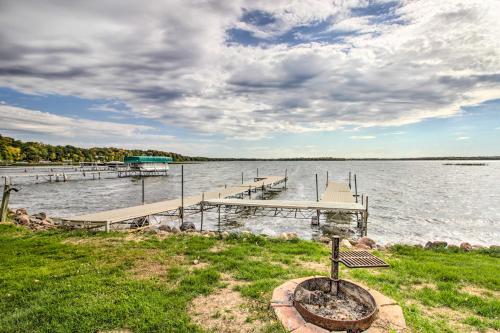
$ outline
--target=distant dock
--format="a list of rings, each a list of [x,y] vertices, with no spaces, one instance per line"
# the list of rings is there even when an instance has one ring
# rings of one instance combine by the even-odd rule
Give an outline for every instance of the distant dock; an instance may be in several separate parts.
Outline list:
[[[12,184],[16,179],[20,179],[37,182],[64,182],[72,180],[97,180],[107,178],[140,177],[157,176],[164,176],[168,174],[168,170],[163,169],[155,170],[135,170],[127,168],[111,168],[107,167],[91,168],[74,167],[66,168],[44,168],[15,168],[5,169],[3,174],[1,176],[5,181]],[[19,172],[19,169],[24,170],[24,172]]]

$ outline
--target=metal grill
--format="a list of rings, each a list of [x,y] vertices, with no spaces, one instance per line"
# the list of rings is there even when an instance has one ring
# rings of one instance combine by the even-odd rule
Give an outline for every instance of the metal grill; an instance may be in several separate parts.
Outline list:
[[[378,267],[389,267],[389,265],[385,262],[379,258],[366,251],[342,251],[339,256],[339,260],[349,268],[357,268]]]

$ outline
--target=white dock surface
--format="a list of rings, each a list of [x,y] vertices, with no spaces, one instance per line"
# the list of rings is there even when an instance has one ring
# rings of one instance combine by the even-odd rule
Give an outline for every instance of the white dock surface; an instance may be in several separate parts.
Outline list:
[[[347,184],[338,182],[331,181],[327,183],[327,187],[320,201],[321,202],[339,202],[352,203],[356,203],[355,197],[353,195]]]
[[[182,205],[180,197],[176,199],[141,205],[117,209],[95,213],[65,218],[61,219],[66,222],[97,224],[115,223],[119,222],[151,215],[159,214],[178,209]],[[255,182],[246,183],[230,187],[217,189],[209,192],[204,193],[205,200],[223,198],[240,194],[250,189],[255,189],[265,187],[271,187],[284,181],[286,177],[278,176],[270,176]],[[202,200],[202,194],[184,197],[184,208],[199,204]]]

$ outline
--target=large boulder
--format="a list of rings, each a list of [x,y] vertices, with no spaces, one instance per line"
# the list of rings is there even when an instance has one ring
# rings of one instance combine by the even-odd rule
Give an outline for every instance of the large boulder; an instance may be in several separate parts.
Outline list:
[[[30,217],[26,214],[20,214],[22,215],[18,215],[16,218],[17,223],[22,225],[26,225],[30,224]]]
[[[361,250],[371,250],[371,247],[365,244],[361,243],[357,243],[355,247],[356,249]]]
[[[192,231],[196,230],[194,223],[190,222],[183,222],[180,227],[180,230],[183,231]]]
[[[279,238],[285,240],[291,240],[299,238],[297,237],[299,236],[295,233],[291,232],[284,232],[280,234]]]
[[[15,212],[16,215],[26,215],[28,214],[26,209],[24,208],[18,208]]]
[[[448,244],[447,242],[443,241],[430,241],[426,243],[425,248],[428,249],[433,249],[446,248]]]
[[[467,242],[464,242],[460,244],[460,249],[462,249],[464,251],[468,252],[472,250],[473,248],[471,244]]]
[[[322,243],[327,244],[331,241],[331,238],[326,236],[322,236],[317,240]]]
[[[376,242],[372,239],[367,237],[363,237],[358,240],[357,245],[364,245],[372,249],[376,247]]]
[[[346,239],[342,239],[340,243],[340,247],[349,249],[353,247],[351,243]]]
[[[41,220],[45,220],[47,218],[47,214],[45,212],[41,212],[32,216],[34,217]]]

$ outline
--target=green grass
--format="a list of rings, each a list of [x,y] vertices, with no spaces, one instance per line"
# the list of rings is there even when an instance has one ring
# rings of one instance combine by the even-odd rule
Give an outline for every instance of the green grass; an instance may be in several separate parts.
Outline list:
[[[273,289],[288,279],[328,272],[329,249],[321,244],[300,240],[288,241],[249,235],[222,240],[194,235],[177,235],[162,239],[150,234],[141,235],[141,241],[134,241],[122,233],[94,233],[82,231],[63,231],[55,230],[35,233],[10,225],[0,225],[0,323],[0,332],[95,332],[99,330],[128,329],[134,332],[203,332],[206,328],[195,325],[188,313],[188,305],[196,297],[209,294],[224,286],[223,276],[230,276],[239,282],[235,288],[248,302],[252,312],[247,321],[260,320],[264,332],[283,332],[267,306]],[[414,332],[454,332],[458,324],[470,330],[499,329],[498,273],[499,253],[494,251],[475,251],[471,253],[444,250],[432,251],[403,246],[397,246],[378,254],[391,263],[391,268],[372,270],[342,270],[343,275],[364,282],[398,301],[403,308],[408,325]],[[166,272],[138,279],[133,270],[147,262],[162,264]],[[429,310],[443,308],[464,315],[455,321],[437,314],[429,314]],[[470,294],[464,290],[465,285],[479,288],[484,294]],[[205,264],[198,269],[192,269],[192,262],[196,259]],[[304,265],[308,262],[324,264],[324,269],[319,265]]]

